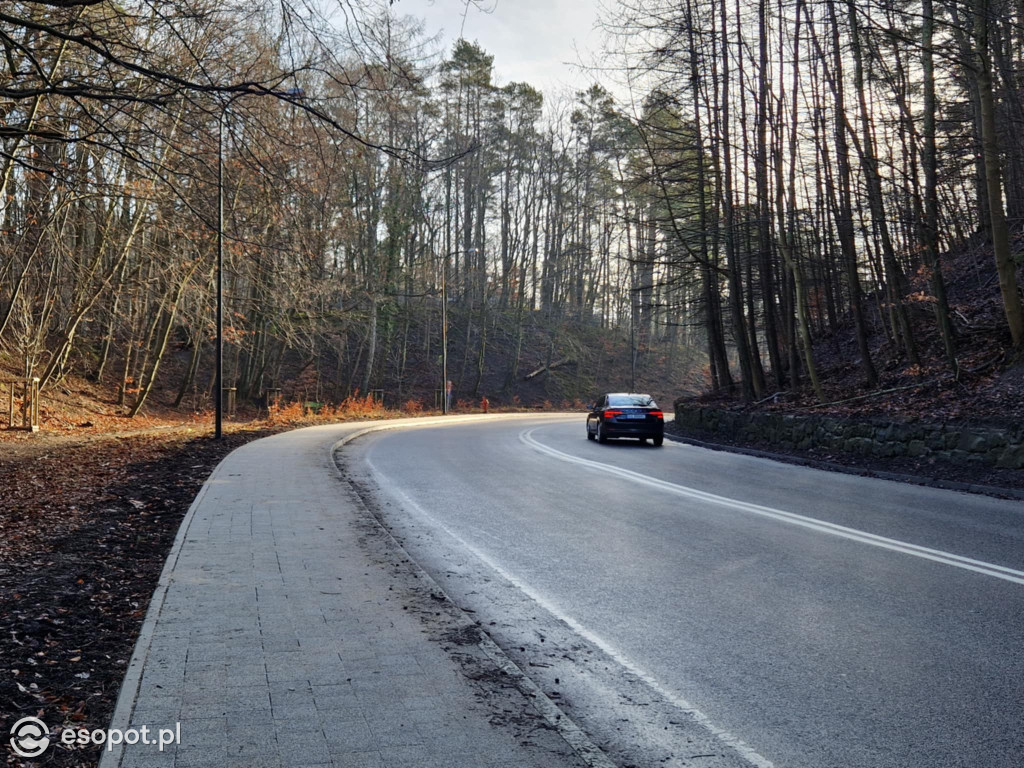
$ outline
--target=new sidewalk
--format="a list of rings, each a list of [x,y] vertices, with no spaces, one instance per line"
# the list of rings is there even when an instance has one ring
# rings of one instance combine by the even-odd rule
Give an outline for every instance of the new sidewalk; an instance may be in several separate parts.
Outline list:
[[[379,527],[332,465],[331,448],[337,441],[367,425],[336,425],[298,430],[253,442],[233,452],[217,467],[184,520],[143,627],[110,727],[164,729],[180,723],[181,744],[163,750],[140,744],[104,753],[100,768],[299,768],[303,766],[453,768],[512,768],[599,765],[604,755],[590,754],[543,708],[551,706],[502,672],[502,663],[425,575],[405,562],[405,554]]]

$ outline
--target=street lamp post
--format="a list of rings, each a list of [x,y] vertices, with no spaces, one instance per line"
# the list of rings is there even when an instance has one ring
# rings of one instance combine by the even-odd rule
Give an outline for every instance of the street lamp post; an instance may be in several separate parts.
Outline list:
[[[636,316],[638,309],[637,295],[635,291],[635,286],[634,265],[630,263],[629,270],[631,290],[630,323],[630,353],[631,357],[630,366],[630,392],[636,392],[636,369],[637,355],[635,338],[636,334],[635,332]]]
[[[447,265],[447,255],[442,263],[442,289],[441,293],[442,297],[442,414],[447,415],[449,411],[449,398],[447,368],[447,289],[446,285]]]
[[[216,341],[215,364],[215,439],[222,439],[223,407],[223,248],[224,226],[223,177],[223,150],[224,122],[228,106],[226,104],[220,112],[218,122],[218,161],[217,165],[218,207],[216,284]]]

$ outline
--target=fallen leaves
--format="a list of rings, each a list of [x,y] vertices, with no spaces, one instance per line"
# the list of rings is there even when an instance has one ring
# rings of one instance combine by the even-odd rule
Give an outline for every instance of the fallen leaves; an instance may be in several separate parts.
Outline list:
[[[266,433],[247,432],[226,434],[224,441],[170,434],[81,439],[54,438],[14,444],[0,442],[0,474],[4,493],[0,497],[0,723],[34,713],[52,728],[71,723],[90,728],[107,727],[134,642],[179,523],[209,472],[229,450]],[[47,752],[45,765],[78,768],[95,767],[100,747],[73,749],[55,745]]]

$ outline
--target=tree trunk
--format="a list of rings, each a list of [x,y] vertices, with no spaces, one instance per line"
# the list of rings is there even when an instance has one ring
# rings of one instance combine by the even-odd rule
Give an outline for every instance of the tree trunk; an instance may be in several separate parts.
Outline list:
[[[744,399],[749,401],[761,396],[755,381],[745,323],[742,281],[735,244],[735,220],[732,181],[731,143],[729,113],[730,92],[729,83],[729,41],[727,23],[727,12],[725,0],[721,0],[721,81],[721,151],[723,164],[722,173],[722,202],[725,219],[726,254],[729,277],[729,300],[732,311],[733,331],[741,369],[741,387]]]
[[[867,187],[869,208],[874,226],[880,240],[885,276],[885,282],[890,303],[894,312],[908,362],[917,366],[920,362],[908,311],[903,301],[906,294],[905,277],[897,261],[886,214],[881,179],[872,131],[871,116],[867,102],[863,60],[857,16],[854,0],[846,0],[850,23],[851,42],[855,71],[855,87],[860,103],[861,138],[858,149]]]
[[[989,23],[989,0],[976,0],[974,31],[977,56],[976,77],[980,100],[982,146],[990,222],[990,229],[1004,312],[1014,348],[1020,348],[1024,342],[1024,315],[1017,285],[1014,260],[1010,249],[1009,232],[1002,201],[1002,185],[1000,171],[1000,154],[996,132],[995,107],[992,85],[988,27]]]
[[[758,207],[759,272],[764,318],[765,339],[776,390],[780,390],[786,385],[779,347],[772,274],[771,207],[768,179],[768,150],[767,143],[769,78],[767,0],[758,0],[758,36],[759,48],[758,95],[756,121],[756,180]]]
[[[786,205],[784,197],[783,165],[780,146],[775,165],[776,189],[776,208],[779,236],[779,247],[785,262],[793,277],[795,309],[806,371],[818,401],[824,404],[825,398],[817,372],[813,352],[813,343],[807,315],[807,304],[802,272],[793,250],[786,219]],[[795,177],[798,135],[799,102],[796,96],[798,87],[799,63],[800,7],[802,0],[798,0],[795,18],[792,107],[789,146],[789,193],[788,208],[791,221],[796,207],[796,186]]]
[[[835,130],[838,195],[832,194],[833,199],[837,199],[837,229],[843,260],[843,264],[855,327],[862,372],[868,387],[877,387],[878,378],[870,353],[867,338],[867,330],[862,301],[863,294],[859,279],[854,229],[851,182],[851,167],[847,134],[847,119],[844,100],[845,90],[843,79],[843,55],[841,49],[837,15],[834,0],[828,2],[831,31],[833,60],[832,87],[835,99]]]
[[[931,282],[935,300],[934,308],[936,319],[942,338],[947,362],[954,374],[958,372],[955,341],[939,254],[936,130],[936,103],[933,44],[934,23],[933,0],[922,0],[922,13],[923,17],[922,38],[923,95],[924,107],[922,134],[923,143],[922,162],[924,173],[924,216],[922,221],[924,254],[926,264],[931,273]]]

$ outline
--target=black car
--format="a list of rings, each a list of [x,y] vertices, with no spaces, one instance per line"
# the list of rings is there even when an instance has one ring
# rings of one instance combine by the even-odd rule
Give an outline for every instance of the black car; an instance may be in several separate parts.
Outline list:
[[[587,418],[587,438],[604,443],[610,438],[630,437],[639,439],[641,443],[650,438],[655,446],[662,446],[664,438],[664,415],[650,395],[633,393],[609,393],[598,398],[592,406]]]

